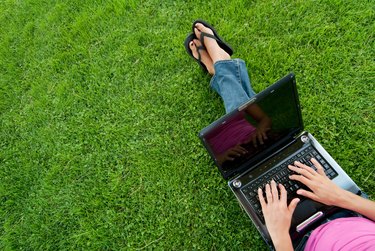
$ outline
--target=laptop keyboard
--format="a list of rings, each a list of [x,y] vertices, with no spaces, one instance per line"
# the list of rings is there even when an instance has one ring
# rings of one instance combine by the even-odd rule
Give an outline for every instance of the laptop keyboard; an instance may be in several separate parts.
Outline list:
[[[258,196],[258,187],[262,188],[263,192],[266,184],[269,184],[272,179],[278,184],[281,183],[286,188],[287,192],[287,198],[288,204],[294,197],[299,197],[296,193],[297,190],[301,188],[309,190],[306,186],[299,182],[295,181],[289,179],[289,175],[295,173],[289,169],[288,165],[292,164],[296,161],[299,161],[304,164],[311,167],[316,170],[310,160],[311,158],[315,158],[323,167],[326,175],[331,179],[335,178],[338,174],[324,159],[313,147],[309,146],[286,161],[277,166],[258,178],[252,181],[241,189],[241,190],[248,200],[263,223],[265,223]]]

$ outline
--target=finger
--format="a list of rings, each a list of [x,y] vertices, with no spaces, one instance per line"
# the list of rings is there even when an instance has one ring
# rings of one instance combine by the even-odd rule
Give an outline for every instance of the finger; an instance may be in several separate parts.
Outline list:
[[[311,187],[313,183],[310,179],[309,179],[302,175],[293,175],[289,176],[289,179],[298,181],[309,187],[311,189],[310,185]]]
[[[243,152],[237,149],[233,148],[228,152],[228,156],[229,155],[241,156],[242,153]]]
[[[319,162],[314,158],[311,158],[311,161],[317,169],[317,172],[321,175],[326,176],[326,175],[323,168]]]
[[[273,180],[271,180],[271,189],[273,201],[277,201],[279,200],[279,196],[277,186],[275,181]]]
[[[287,167],[293,171],[306,177],[309,179],[312,179],[314,175],[312,174],[308,171],[302,168],[293,166],[294,165],[290,165]]]
[[[261,133],[257,133],[257,137],[260,144],[263,145],[264,144],[263,140],[262,135]]]
[[[280,201],[286,204],[287,202],[287,192],[285,188],[282,184],[279,184],[280,194]]]
[[[231,161],[235,159],[236,158],[232,157],[231,156],[235,155],[231,153],[231,151],[228,152],[224,154],[226,155],[222,156],[224,157],[224,160],[230,160]]]
[[[258,188],[258,195],[259,199],[262,209],[263,212],[265,208],[266,207],[266,203],[264,198],[263,196],[263,192],[261,188]]]
[[[310,174],[315,175],[316,173],[314,169],[306,165],[301,163],[302,162],[296,161],[295,160],[294,165],[303,169],[309,172]]]
[[[271,189],[269,184],[266,184],[266,192],[267,204],[271,203],[273,202],[272,197]]]
[[[236,149],[239,151],[240,151],[244,154],[247,153],[247,150],[243,147],[240,145],[236,145],[235,148]]]
[[[291,202],[288,207],[290,213],[293,214],[294,211],[296,207],[300,200],[301,199],[295,198],[291,201]]]
[[[252,138],[252,142],[255,148],[256,146],[257,148],[257,143],[256,136],[255,134]]]
[[[305,189],[299,189],[298,191],[297,189],[297,194],[301,195],[310,199],[317,201],[319,200],[319,197],[312,192],[304,190]]]
[[[316,174],[315,170],[309,166],[306,165],[301,163],[302,162],[296,161],[294,163],[295,167],[296,166],[303,169],[308,171],[309,172],[314,175],[315,174]]]
[[[267,135],[265,131],[263,131],[262,134],[264,140],[267,140],[268,139]]]

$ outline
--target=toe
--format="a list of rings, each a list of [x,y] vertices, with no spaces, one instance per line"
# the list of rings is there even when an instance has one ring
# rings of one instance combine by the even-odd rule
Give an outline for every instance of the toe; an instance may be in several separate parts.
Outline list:
[[[196,33],[199,32],[199,33],[201,32],[210,33],[208,34],[213,34],[213,31],[209,28],[205,26],[201,23],[196,23],[195,26],[195,30],[198,30],[194,32]]]
[[[196,60],[200,61],[200,63],[204,65],[207,71],[212,75],[214,74],[214,70],[212,62],[212,60],[205,49],[203,48],[201,43],[199,39],[193,39],[193,40],[189,42],[189,47],[191,51],[193,56]]]
[[[190,49],[192,52],[193,57],[197,59],[198,59],[198,53],[197,44],[196,46],[197,39],[193,39],[195,40],[192,40],[189,44]]]
[[[194,39],[193,42],[195,46],[196,47],[197,47],[201,46],[201,44],[200,40],[196,39]]]
[[[196,36],[199,39],[197,40],[201,40],[201,33],[204,32],[204,33],[213,35],[213,31],[209,28],[200,23],[196,23],[195,25],[194,32]]]
[[[195,47],[194,41],[193,40],[189,42],[189,46],[191,51],[194,51]]]
[[[201,31],[205,28],[206,28],[203,24],[199,23],[196,23],[195,26],[195,28],[199,30],[200,31]]]
[[[194,29],[194,32],[197,38],[200,39],[201,32],[196,26]]]

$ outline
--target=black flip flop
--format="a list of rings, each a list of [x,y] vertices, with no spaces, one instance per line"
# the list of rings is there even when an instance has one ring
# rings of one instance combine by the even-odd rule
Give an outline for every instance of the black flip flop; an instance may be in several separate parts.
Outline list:
[[[227,43],[222,39],[220,37],[217,32],[212,25],[203,20],[197,19],[199,20],[194,21],[192,28],[193,33],[195,34],[194,31],[195,25],[198,23],[200,23],[209,28],[213,31],[213,35],[203,32],[201,32],[201,42],[204,46],[203,39],[206,36],[215,39],[220,47],[225,51],[231,56],[233,54],[233,50],[229,44]]]
[[[191,50],[189,45],[190,43],[193,39],[197,39],[194,33],[190,33],[186,38],[184,42],[184,45],[187,52],[193,59],[197,61],[203,70],[203,71],[208,72],[207,68],[203,63],[201,60],[201,57],[200,50],[205,50],[204,46],[202,45],[197,47],[198,57],[198,59],[194,57],[192,50]]]

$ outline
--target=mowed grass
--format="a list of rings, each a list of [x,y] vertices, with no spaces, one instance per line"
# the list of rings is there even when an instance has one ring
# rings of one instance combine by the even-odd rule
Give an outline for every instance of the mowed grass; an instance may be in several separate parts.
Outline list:
[[[237,202],[197,138],[198,131],[225,113],[219,96],[208,88],[209,78],[185,52],[182,44],[195,19],[202,18],[214,24],[221,36],[235,48],[234,56],[246,60],[254,89],[259,92],[292,70],[296,75],[306,130],[313,134],[357,183],[371,196],[375,195],[374,149],[375,51],[374,44],[375,14],[373,1],[211,1],[207,2],[185,1],[119,1],[23,1],[7,0],[0,3],[0,248],[7,250],[149,250],[262,250],[267,249],[259,234]]]

